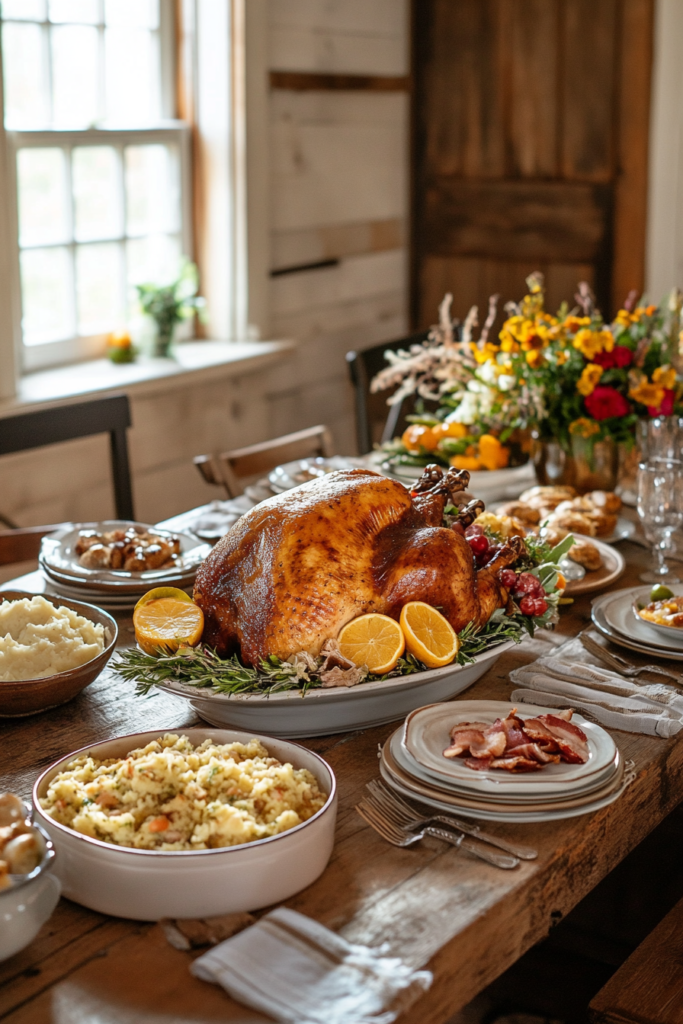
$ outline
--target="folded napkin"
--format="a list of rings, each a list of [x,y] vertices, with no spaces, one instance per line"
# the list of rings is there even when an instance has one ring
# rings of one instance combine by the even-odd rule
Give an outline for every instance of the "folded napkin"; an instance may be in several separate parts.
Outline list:
[[[511,680],[520,687],[511,694],[511,701],[541,704],[556,707],[572,707],[582,710],[589,717],[608,727],[667,738],[673,736],[683,728],[683,694],[673,686],[657,682],[634,682],[606,668],[584,648],[579,638],[575,638],[558,647],[547,646],[547,652],[535,661],[510,673]]]
[[[342,938],[306,916],[284,908],[279,908],[262,918],[254,925],[222,943],[193,962],[190,969],[196,977],[219,984],[236,1000],[289,1024],[390,1024],[432,984],[432,974],[427,971],[412,971],[399,959],[385,957],[386,947],[377,949],[349,944]]]

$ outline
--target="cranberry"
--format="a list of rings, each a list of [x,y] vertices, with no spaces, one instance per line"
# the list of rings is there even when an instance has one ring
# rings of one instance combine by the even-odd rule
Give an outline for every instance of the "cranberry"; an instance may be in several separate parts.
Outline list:
[[[483,535],[475,535],[467,538],[471,548],[475,556],[480,557],[486,554],[489,549],[489,542],[487,538]]]
[[[532,597],[526,596],[521,599],[519,604],[520,610],[524,615],[531,616],[535,616],[536,600]]]
[[[535,598],[535,609],[533,613],[535,617],[540,617],[547,611],[548,607],[548,603],[542,598]]]
[[[500,572],[499,577],[501,583],[506,589],[510,590],[514,588],[517,579],[517,575],[512,569],[505,569]]]
[[[540,596],[544,592],[541,584],[538,578],[529,573],[524,572],[518,575],[514,593],[522,595]]]
[[[482,526],[475,523],[466,528],[465,535],[468,539],[472,537],[479,536],[484,536],[485,532]]]

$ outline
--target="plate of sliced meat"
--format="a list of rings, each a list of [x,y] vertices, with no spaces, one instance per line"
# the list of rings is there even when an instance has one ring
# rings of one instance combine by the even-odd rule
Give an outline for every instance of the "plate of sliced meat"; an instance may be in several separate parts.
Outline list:
[[[512,704],[496,701],[463,701],[431,705],[411,713],[406,720],[401,744],[413,760],[435,781],[446,782],[474,791],[513,794],[541,794],[567,787],[584,786],[592,777],[608,771],[614,764],[617,752],[615,743],[605,730],[569,709],[564,711],[527,705],[520,712]]]

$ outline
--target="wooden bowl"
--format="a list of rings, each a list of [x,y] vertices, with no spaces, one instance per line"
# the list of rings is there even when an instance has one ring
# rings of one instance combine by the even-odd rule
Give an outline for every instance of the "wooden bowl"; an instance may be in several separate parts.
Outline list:
[[[99,676],[114,652],[118,634],[118,626],[113,617],[106,612],[92,605],[65,598],[39,594],[58,606],[64,606],[97,624],[104,626],[105,649],[94,659],[74,669],[35,679],[15,681],[0,681],[0,717],[18,717],[32,715],[66,703],[72,699]],[[38,596],[26,592],[6,590],[0,592],[0,601],[9,601]]]

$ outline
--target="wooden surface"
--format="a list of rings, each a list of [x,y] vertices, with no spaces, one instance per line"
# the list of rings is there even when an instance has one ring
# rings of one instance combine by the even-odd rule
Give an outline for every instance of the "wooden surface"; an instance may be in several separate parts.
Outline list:
[[[593,815],[545,825],[494,825],[490,829],[538,846],[539,858],[511,872],[500,871],[430,839],[407,851],[390,847],[362,822],[353,809],[368,781],[377,776],[377,748],[395,727],[391,725],[305,742],[329,761],[339,779],[340,807],[335,848],[328,868],[317,882],[287,904],[315,918],[353,941],[374,945],[388,941],[391,952],[415,967],[427,965],[435,973],[433,986],[400,1024],[441,1024],[538,941],[678,804],[683,792],[683,738],[669,741],[620,732],[613,733],[624,757],[635,761],[637,777],[618,802]],[[103,1020],[126,1024],[175,1024],[179,1021],[256,1020],[262,1019],[231,1001],[220,989],[193,979],[187,970],[191,955],[170,948],[157,926],[109,919],[64,900],[31,947],[0,966],[0,1018],[12,1024],[56,1024]],[[70,704],[37,717],[0,723],[0,747],[3,751],[1,785],[27,796],[37,775],[59,756],[93,741],[144,729],[174,730],[198,722],[187,702],[162,694],[136,699],[132,684],[123,683],[110,670]],[[514,650],[503,656],[487,675],[461,697],[508,699],[510,670],[530,657]],[[583,597],[563,614],[560,631],[572,636],[588,623],[591,598]],[[645,550],[627,542],[621,548],[631,566],[615,587],[633,584],[649,556]],[[132,642],[130,619],[120,618],[122,643]],[[24,588],[36,584],[36,576],[22,580]]]
[[[683,963],[681,957],[681,935],[683,931],[683,901],[680,901],[640,945],[592,1000],[589,1008],[591,1019],[596,1024],[683,1024]]]
[[[409,76],[382,76],[372,75],[317,73],[291,71],[270,71],[270,88],[300,91],[326,91],[330,90],[398,92],[410,90],[411,84]]]
[[[413,102],[412,290],[411,313],[414,327],[428,326],[445,289],[454,292],[454,313],[462,319],[471,303],[485,309],[489,293],[499,292],[504,301],[520,299],[531,266],[547,276],[549,308],[554,312],[563,298],[571,302],[579,278],[592,284],[606,317],[615,312],[631,288],[642,291],[644,283],[645,226],[653,0],[423,0],[414,3]]]

